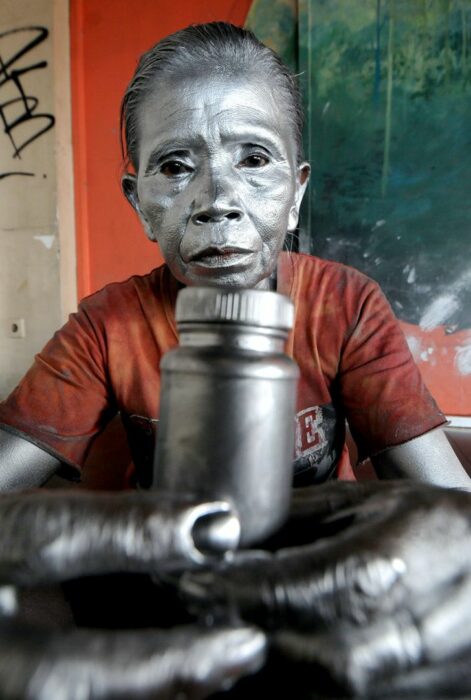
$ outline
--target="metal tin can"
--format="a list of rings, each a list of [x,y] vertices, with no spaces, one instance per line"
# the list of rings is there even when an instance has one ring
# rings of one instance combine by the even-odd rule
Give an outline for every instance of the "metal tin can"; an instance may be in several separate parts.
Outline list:
[[[216,288],[188,287],[180,291],[177,299],[176,316],[181,345],[165,354],[161,362],[161,391],[160,420],[154,467],[154,488],[170,493],[201,499],[229,501],[238,514],[241,527],[241,545],[248,545],[266,538],[281,525],[288,512],[291,488],[296,390],[299,371],[296,363],[283,352],[287,337],[293,324],[294,308],[289,298],[276,292],[253,290],[228,291]]]

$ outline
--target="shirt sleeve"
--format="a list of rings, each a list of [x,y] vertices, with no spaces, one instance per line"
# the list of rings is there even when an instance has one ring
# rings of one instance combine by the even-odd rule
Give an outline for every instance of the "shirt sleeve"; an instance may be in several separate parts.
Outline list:
[[[81,307],[77,314],[72,314],[63,328],[55,334],[45,347],[35,358],[34,364],[6,400],[0,403],[0,427],[32,442],[63,462],[62,475],[77,479],[92,441],[117,411],[106,370],[106,346],[105,337],[99,324],[92,323],[85,309]]]
[[[339,370],[339,388],[349,426],[358,448],[360,461],[391,447],[402,444],[445,423],[446,419],[423,382],[419,370],[414,361],[401,328],[389,304],[377,284],[369,280],[368,284],[362,291],[358,313],[343,348]]]

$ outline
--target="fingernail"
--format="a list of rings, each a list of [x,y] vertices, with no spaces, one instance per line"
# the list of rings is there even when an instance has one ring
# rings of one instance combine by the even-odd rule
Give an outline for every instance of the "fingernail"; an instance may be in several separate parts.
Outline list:
[[[210,554],[224,553],[229,550],[233,550],[238,547],[240,539],[240,524],[238,519],[234,514],[228,513],[216,513],[218,512],[205,515],[197,520],[193,527],[192,534],[194,543],[197,549],[203,553]]]
[[[0,616],[11,616],[17,613],[18,607],[18,602],[16,590],[13,586],[5,585],[0,587]]]

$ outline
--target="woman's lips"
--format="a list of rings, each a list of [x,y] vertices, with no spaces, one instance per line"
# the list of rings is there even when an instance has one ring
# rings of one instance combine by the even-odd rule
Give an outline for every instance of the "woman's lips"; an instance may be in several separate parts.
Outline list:
[[[226,268],[240,265],[245,263],[248,258],[254,254],[254,251],[245,249],[231,247],[222,249],[216,248],[208,248],[196,254],[190,259],[190,263],[203,267],[212,268]]]

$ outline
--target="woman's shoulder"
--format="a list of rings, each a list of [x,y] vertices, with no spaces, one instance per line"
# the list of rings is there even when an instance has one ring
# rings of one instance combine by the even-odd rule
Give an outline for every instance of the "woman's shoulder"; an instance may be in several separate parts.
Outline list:
[[[347,293],[363,293],[378,288],[378,284],[374,280],[355,268],[339,262],[322,258],[305,253],[293,253],[285,252],[282,264],[285,279],[289,275],[291,285],[299,291],[303,289],[307,291],[311,288],[318,292],[336,292],[341,295]]]
[[[82,299],[75,314],[70,317],[86,328],[93,328],[96,334],[109,336],[122,335],[124,328],[133,329],[134,333],[149,333],[149,328],[158,323],[164,327],[172,326],[178,283],[170,274],[166,265],[161,265],[145,275],[134,275],[125,280],[108,284],[101,289]]]
[[[162,265],[143,275],[133,275],[123,281],[110,282],[100,289],[84,297],[79,303],[79,307],[87,310],[105,307],[110,304],[114,305],[118,301],[134,300],[139,297],[153,297],[163,284],[166,270],[166,265]]]

